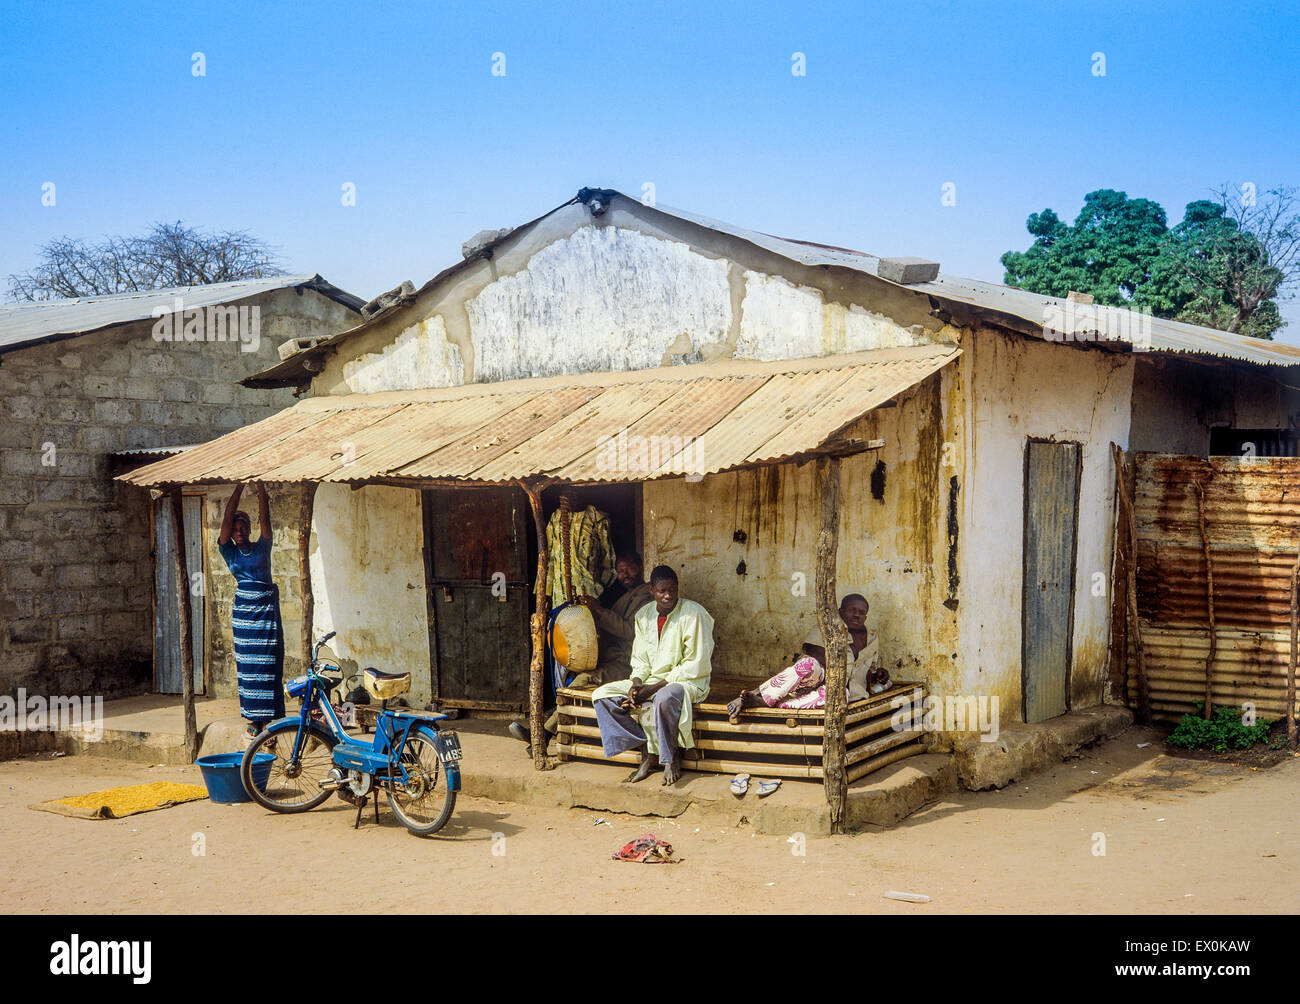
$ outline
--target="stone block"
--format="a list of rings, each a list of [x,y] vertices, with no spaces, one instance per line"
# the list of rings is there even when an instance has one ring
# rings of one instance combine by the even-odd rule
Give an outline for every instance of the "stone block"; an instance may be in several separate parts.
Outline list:
[[[51,612],[55,615],[66,615],[86,612],[90,607],[89,598],[91,594],[87,590],[66,588],[53,592],[50,604]]]
[[[169,432],[177,432],[179,427],[194,421],[194,410],[196,406],[157,401],[139,403],[141,426],[165,427]],[[149,438],[156,440],[159,432],[154,431]],[[204,438],[211,438],[210,434]]]
[[[88,372],[83,375],[82,389],[85,395],[92,398],[109,398],[121,396],[121,381],[111,374],[105,374],[97,372]]]
[[[137,419],[135,407],[131,402],[118,399],[101,399],[96,402],[94,407],[95,417],[98,422],[115,425],[133,424]]]
[[[42,373],[40,377],[41,389],[46,396],[80,396],[83,384],[83,380],[80,374],[73,372],[49,370]]]
[[[0,462],[0,470],[7,474],[33,476],[40,474],[48,475],[52,472],[47,468],[43,468],[41,462],[41,451],[32,449],[20,449],[6,450]]]
[[[34,488],[32,482],[28,479],[16,477],[0,477],[0,505],[27,505],[33,500]]]
[[[90,400],[79,398],[69,398],[67,399],[49,399],[46,403],[46,414],[51,421],[73,424],[89,423],[95,415],[95,410]]]
[[[29,448],[39,441],[39,427],[30,420],[5,420],[0,422],[0,449]]]
[[[169,351],[156,351],[143,355],[138,361],[138,372],[156,375],[174,375],[177,371],[176,353]]]
[[[10,645],[23,644],[33,644],[51,640],[51,622],[44,619],[27,619],[18,621],[10,625],[8,633],[8,640]]]
[[[38,421],[45,417],[45,408],[43,398],[21,394],[9,394],[0,397],[0,408],[3,408],[5,417],[18,421]]]
[[[99,619],[97,615],[89,614],[60,616],[57,620],[57,632],[59,639],[79,638],[99,634]]]
[[[932,281],[937,278],[940,266],[938,262],[914,257],[893,257],[878,259],[877,275],[892,282],[904,284],[912,284]]]
[[[162,396],[163,381],[156,376],[144,375],[133,375],[123,381],[121,397],[139,401],[159,400]]]
[[[204,384],[202,394],[203,401],[211,404],[222,405],[229,405],[234,403],[236,399],[236,389],[232,384],[218,380],[214,380]]]
[[[124,448],[121,444],[124,432],[121,428],[95,425],[89,425],[81,428],[78,433],[77,444],[81,449],[96,453],[109,453]]]
[[[190,403],[197,402],[201,395],[201,386],[197,381],[179,378],[172,378],[162,381],[162,398],[168,401]]]
[[[97,574],[96,566],[89,564],[72,564],[57,568],[55,574],[55,582],[57,586],[64,588],[87,588],[92,587],[96,584]]]

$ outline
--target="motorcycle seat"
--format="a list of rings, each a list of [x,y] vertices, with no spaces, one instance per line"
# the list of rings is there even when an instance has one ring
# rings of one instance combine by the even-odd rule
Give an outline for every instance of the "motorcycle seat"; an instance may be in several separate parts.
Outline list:
[[[387,700],[408,692],[411,687],[411,673],[395,674],[386,673],[371,667],[367,667],[362,670],[363,687],[376,700],[382,701]]]

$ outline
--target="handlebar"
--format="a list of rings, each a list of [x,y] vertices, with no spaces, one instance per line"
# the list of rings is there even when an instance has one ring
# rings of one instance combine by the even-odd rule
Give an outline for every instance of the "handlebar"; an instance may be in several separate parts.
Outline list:
[[[337,631],[332,631],[318,639],[312,651],[312,660],[314,664],[321,648],[327,642],[336,635]]]

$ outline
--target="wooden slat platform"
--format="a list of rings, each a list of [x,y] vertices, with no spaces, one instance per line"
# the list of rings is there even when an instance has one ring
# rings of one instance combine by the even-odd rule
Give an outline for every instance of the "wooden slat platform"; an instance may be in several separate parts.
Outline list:
[[[713,676],[709,698],[694,707],[694,748],[684,752],[683,769],[717,773],[754,772],[772,776],[823,779],[822,740],[824,732],[824,710],[746,709],[734,725],[727,719],[726,704],[743,689],[751,689],[758,681]],[[922,752],[921,732],[895,728],[894,722],[909,725],[914,708],[918,719],[926,692],[922,683],[898,682],[887,692],[849,704],[846,716],[846,770],[850,782],[899,759]],[[557,693],[559,720],[557,740],[560,760],[579,759],[636,764],[640,756],[630,752],[609,759],[602,751],[590,689],[561,688]]]

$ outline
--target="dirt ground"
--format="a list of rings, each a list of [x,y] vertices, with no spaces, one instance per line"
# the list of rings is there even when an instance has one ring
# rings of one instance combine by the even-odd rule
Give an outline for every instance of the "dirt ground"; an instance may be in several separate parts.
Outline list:
[[[433,839],[409,835],[384,808],[353,831],[354,810],[336,799],[304,815],[274,815],[252,804],[225,806],[199,801],[119,820],[90,821],[30,810],[29,803],[161,778],[200,782],[197,768],[153,767],[97,758],[40,756],[0,763],[0,913],[201,912],[278,912],[314,870],[314,901],[323,911],[496,912],[735,912],[961,913],[966,912],[1275,913],[1294,909],[1285,891],[1300,887],[1300,802],[1295,798],[1300,758],[1265,769],[1164,755],[1155,731],[1134,729],[1052,769],[994,793],[959,792],[916,813],[898,827],[839,837],[809,838],[703,826],[686,815],[670,820],[498,803],[463,793],[451,823]],[[672,843],[683,860],[672,865],[640,865],[609,860],[620,844],[651,830]],[[912,905],[883,898],[889,889],[927,894],[932,902]]]

